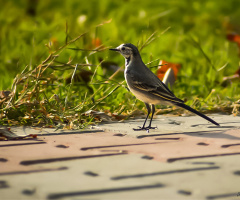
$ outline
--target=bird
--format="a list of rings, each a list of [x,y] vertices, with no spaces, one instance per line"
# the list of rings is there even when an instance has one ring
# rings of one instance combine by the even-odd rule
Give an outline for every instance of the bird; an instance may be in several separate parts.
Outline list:
[[[177,106],[185,109],[207,120],[215,125],[220,126],[217,122],[187,105],[180,99],[176,97],[173,93],[143,62],[140,54],[137,47],[130,43],[125,43],[127,44],[122,44],[115,48],[112,48],[108,50],[116,51],[121,54],[125,59],[125,67],[124,74],[127,85],[129,89],[136,97],[138,99],[145,103],[147,110],[147,115],[143,124],[143,125],[138,128],[134,128],[135,131],[144,130],[154,129],[157,127],[152,127],[152,122],[155,111],[155,105],[160,104],[166,105]],[[150,114],[151,114],[150,122],[148,126],[146,126],[146,123]]]

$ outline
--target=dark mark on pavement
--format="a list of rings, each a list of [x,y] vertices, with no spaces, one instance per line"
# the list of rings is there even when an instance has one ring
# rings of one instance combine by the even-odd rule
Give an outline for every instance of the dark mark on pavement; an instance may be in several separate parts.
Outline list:
[[[235,143],[237,144],[232,144],[224,145],[220,146],[223,148],[227,148],[232,146],[236,146],[240,145],[240,143]]]
[[[158,144],[163,142],[152,142],[150,143],[141,143],[127,144],[116,145],[102,146],[87,147],[80,148],[82,149],[79,149],[84,151],[92,149],[109,148],[116,147],[133,146],[140,145],[145,145]]]
[[[149,173],[139,174],[132,175],[120,176],[112,177],[111,180],[119,180],[133,178],[139,178],[153,176],[163,175],[170,174],[180,173],[191,172],[197,171],[208,170],[218,169],[221,167],[215,166],[211,167],[207,167],[195,168],[184,169],[176,170],[165,171]]]
[[[60,168],[55,168],[39,169],[34,170],[22,171],[18,171],[6,172],[2,172],[1,171],[0,176],[9,175],[25,174],[35,173],[42,172],[48,172],[55,171],[66,170],[69,168],[67,167],[58,167]]]
[[[8,160],[4,158],[0,158],[0,162],[7,162]]]
[[[61,148],[69,148],[69,146],[63,145],[56,145],[56,147]]]
[[[94,177],[98,176],[98,174],[94,172],[90,171],[86,171],[85,173],[84,171],[84,174],[90,176]]]
[[[122,192],[129,191],[142,190],[147,189],[151,189],[164,187],[164,185],[159,183],[155,184],[149,185],[136,186],[122,187],[115,188],[111,188],[95,190],[77,191],[72,192],[60,193],[55,193],[48,195],[48,199],[58,199],[63,198],[76,196],[91,195],[99,194],[110,193]]]
[[[29,145],[42,144],[46,144],[46,142],[44,142],[40,141],[42,142],[37,142],[23,143],[10,144],[6,144],[0,145],[0,147],[7,147],[16,146]]]
[[[224,194],[215,195],[207,196],[206,199],[209,200],[216,199],[220,199],[232,197],[237,197],[238,192],[234,193],[230,193]]]
[[[240,152],[238,152],[234,153],[216,154],[209,155],[193,156],[186,157],[172,158],[171,158],[166,161],[170,163],[173,162],[180,160],[194,159],[199,158],[203,158],[214,157],[227,156],[236,155],[240,155]]]
[[[23,165],[32,165],[44,163],[49,163],[63,161],[74,160],[79,159],[83,159],[99,157],[109,156],[113,156],[127,154],[125,153],[116,153],[114,154],[105,154],[93,155],[79,156],[67,157],[51,158],[44,159],[32,160],[21,161],[20,164]]]

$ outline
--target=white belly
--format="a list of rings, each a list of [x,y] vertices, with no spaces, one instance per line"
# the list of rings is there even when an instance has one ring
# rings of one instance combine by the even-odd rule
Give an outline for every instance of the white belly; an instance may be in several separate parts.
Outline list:
[[[130,90],[136,97],[138,99],[144,102],[145,103],[152,104],[156,105],[154,104],[168,105],[172,105],[172,103],[170,102],[165,101],[158,97],[154,98],[152,98],[149,96],[143,93],[136,90],[130,89]]]

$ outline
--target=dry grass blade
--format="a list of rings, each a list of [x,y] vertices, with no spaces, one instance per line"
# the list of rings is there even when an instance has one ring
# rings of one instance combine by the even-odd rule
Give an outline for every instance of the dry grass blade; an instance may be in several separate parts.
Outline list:
[[[88,32],[86,32],[80,35],[68,42],[64,45],[60,47],[55,51],[52,53],[54,54],[60,51],[69,45],[75,42],[86,34]]]
[[[156,35],[157,33],[157,31],[153,32],[146,40],[139,48],[139,52],[140,51],[147,46],[152,42],[162,35],[170,29],[171,27],[170,26],[168,27],[163,31],[159,34],[161,35]]]
[[[78,63],[77,65],[76,63],[75,68],[72,75],[70,84],[67,94],[65,98],[65,109],[63,110],[66,110],[68,99],[69,93],[71,89],[71,87],[73,83],[74,77],[76,73],[78,67]]]
[[[96,105],[94,105],[89,109],[91,110],[97,106],[99,104],[105,99],[111,95],[111,94],[117,90],[124,81],[123,80],[120,84],[120,85],[115,86],[109,93],[100,99],[94,104]]]
[[[147,39],[139,48],[139,52],[144,48],[149,45],[152,41],[156,39],[155,35],[156,35],[157,32],[156,31],[150,35]]]

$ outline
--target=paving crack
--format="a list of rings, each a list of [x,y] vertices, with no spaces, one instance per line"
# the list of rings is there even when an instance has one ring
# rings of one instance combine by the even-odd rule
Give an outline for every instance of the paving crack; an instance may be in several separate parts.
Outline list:
[[[42,142],[37,142],[23,143],[10,144],[6,144],[0,145],[0,147],[7,147],[16,146],[29,145],[42,144],[46,144],[46,142],[40,141]]]
[[[214,157],[227,156],[236,155],[240,155],[240,152],[235,152],[237,153],[231,153],[215,154],[208,155],[192,156],[187,157],[171,158],[166,161],[170,163],[173,162],[180,160],[194,159],[203,158]]]
[[[62,193],[56,193],[50,194],[48,195],[48,199],[57,199],[76,196],[94,195],[98,194],[113,193],[122,192],[131,191],[135,191],[147,189],[147,190],[150,189],[160,188],[164,187],[164,185],[160,183],[156,183],[158,184],[146,185],[135,186],[125,187],[112,188],[102,189],[91,190],[81,191],[77,191]]]
[[[85,150],[95,149],[108,148],[117,147],[132,146],[143,145],[158,144],[163,142],[152,142],[150,143],[139,143],[127,144],[115,145],[101,146],[86,147],[81,148],[80,150],[87,151]]]
[[[45,163],[49,163],[63,161],[73,160],[80,159],[92,158],[108,156],[113,156],[127,154],[124,152],[120,152],[122,153],[103,154],[93,155],[77,156],[67,157],[51,158],[44,159],[32,160],[21,161],[20,164],[23,165],[32,165]]]
[[[190,172],[206,170],[211,170],[218,169],[221,167],[215,166],[211,167],[203,167],[195,168],[183,169],[177,170],[163,171],[150,173],[136,174],[132,175],[116,176],[111,178],[111,180],[119,180],[133,178],[138,178],[154,176],[162,175],[173,174],[183,173]]]
[[[35,173],[42,172],[48,172],[57,171],[66,170],[69,168],[67,167],[58,167],[60,168],[55,168],[39,169],[34,170],[22,171],[18,171],[6,172],[2,172],[1,171],[0,176],[9,175],[25,174]]]
[[[234,197],[239,197],[239,192],[234,192],[236,193],[230,193],[215,195],[207,196],[206,199],[209,200],[216,199],[220,199]]]
[[[239,146],[240,144],[240,143],[235,143],[237,144],[233,144],[223,145],[220,147],[225,148],[226,148],[234,146]]]

